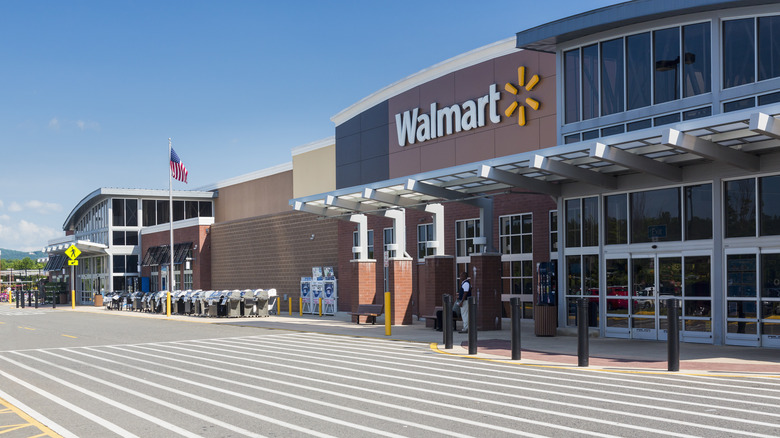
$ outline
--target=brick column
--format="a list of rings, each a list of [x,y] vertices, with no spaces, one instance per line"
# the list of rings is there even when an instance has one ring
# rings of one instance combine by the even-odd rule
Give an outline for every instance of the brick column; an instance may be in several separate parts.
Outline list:
[[[393,325],[407,325],[412,324],[412,264],[413,260],[410,258],[390,258],[388,266],[388,274],[389,292],[391,293],[392,311],[391,316]]]
[[[477,325],[478,331],[501,330],[502,303],[501,298],[501,255],[497,253],[471,254],[471,272],[469,272],[473,289],[472,295],[478,304]]]
[[[353,282],[350,303],[351,311],[356,311],[359,304],[381,304],[373,302],[376,295],[376,260],[353,260],[349,263],[352,270],[352,276]],[[365,323],[368,317],[361,317],[353,316],[353,318],[361,318],[360,322]]]
[[[457,288],[455,282],[455,275],[454,271],[455,265],[453,256],[441,255],[443,256],[425,256],[426,281],[420,292],[420,311],[421,315],[433,315],[435,306],[442,306],[442,294],[449,294],[457,299]]]

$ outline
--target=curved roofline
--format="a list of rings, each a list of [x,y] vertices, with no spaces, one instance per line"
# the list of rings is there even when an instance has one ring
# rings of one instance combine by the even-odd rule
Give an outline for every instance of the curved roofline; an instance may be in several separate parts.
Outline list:
[[[137,197],[160,198],[167,198],[169,193],[168,190],[160,189],[132,189],[110,188],[99,188],[86,196],[76,205],[67,217],[63,225],[63,231],[74,229],[76,218],[80,217],[82,213],[98,202],[110,197]],[[217,192],[201,191],[190,191],[174,190],[173,193],[174,198],[192,198],[209,199],[217,197]]]
[[[515,37],[511,37],[473,50],[454,57],[422,70],[396,82],[364,98],[333,116],[331,120],[338,126],[374,106],[408,90],[455,71],[501,56],[516,52]]]
[[[774,4],[778,0],[635,0],[601,8],[568,17],[516,33],[516,48],[554,53],[557,45],[600,32],[635,24],[659,19],[709,11],[745,7],[768,4]]]

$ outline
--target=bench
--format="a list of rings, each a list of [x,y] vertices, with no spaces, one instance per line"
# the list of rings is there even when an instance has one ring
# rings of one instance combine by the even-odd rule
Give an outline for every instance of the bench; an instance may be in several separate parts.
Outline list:
[[[358,306],[357,311],[348,314],[352,316],[357,316],[357,324],[361,323],[360,322],[360,317],[363,316],[367,317],[366,323],[370,320],[374,325],[376,322],[376,318],[383,314],[383,305],[379,304],[362,304]]]
[[[443,318],[443,306],[435,306],[434,310],[432,315],[423,315],[422,318],[424,318],[426,322],[426,327],[432,327],[436,330],[441,331],[442,329],[443,321],[440,319]],[[453,329],[456,329],[457,321],[462,320],[460,314],[453,311]],[[433,322],[433,325],[429,324],[429,320]]]

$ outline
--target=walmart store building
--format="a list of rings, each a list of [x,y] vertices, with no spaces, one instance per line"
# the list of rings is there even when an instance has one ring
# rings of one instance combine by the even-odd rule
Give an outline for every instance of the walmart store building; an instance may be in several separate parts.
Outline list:
[[[364,303],[380,302],[384,290],[392,292],[394,323],[404,324],[433,313],[443,294],[455,292],[457,272],[469,272],[479,305],[479,330],[499,329],[510,297],[521,297],[524,318],[553,318],[559,327],[576,324],[576,299],[589,298],[589,323],[607,337],[666,339],[666,296],[681,300],[683,339],[688,342],[780,347],[780,120],[780,5],[772,1],[636,1],[588,12],[520,32],[516,37],[469,52],[431,67],[376,92],[333,117],[336,136],[293,149],[291,163],[234,178],[197,191],[176,193],[184,210],[176,226],[177,274],[191,277],[192,289],[271,287],[297,299],[301,277],[310,275],[312,266],[335,266],[339,284],[339,310],[349,311]],[[127,228],[128,199],[138,218],[144,218],[159,194],[143,190],[99,189],[76,207],[64,226],[68,237],[50,243],[51,260],[70,242],[84,242],[92,256],[103,259],[98,272],[83,274],[104,278],[107,291],[129,287],[127,276],[160,288],[164,263],[154,258],[165,246],[158,220]],[[116,199],[123,199],[124,226],[107,220],[89,226],[90,233],[106,231],[107,241],[96,243],[77,225],[88,216],[113,219]],[[95,216],[93,209],[105,202],[106,213]],[[91,299],[90,291],[81,291],[84,303]],[[127,263],[128,256],[137,256],[138,264]]]

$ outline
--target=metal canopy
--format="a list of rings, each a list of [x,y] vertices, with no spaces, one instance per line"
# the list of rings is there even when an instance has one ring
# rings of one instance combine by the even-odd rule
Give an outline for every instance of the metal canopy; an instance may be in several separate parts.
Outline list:
[[[507,190],[544,194],[557,197],[567,185],[585,183],[611,190],[617,188],[620,175],[648,173],[670,181],[681,181],[682,167],[709,162],[717,162],[751,171],[758,170],[759,155],[780,151],[780,104],[725,114],[664,127],[659,127],[602,138],[597,141],[586,141],[477,162],[315,195],[293,199],[289,203],[294,209],[328,217],[348,218],[353,213],[384,215],[383,210],[398,208],[422,209],[431,202],[460,202],[476,205],[479,198]]]

